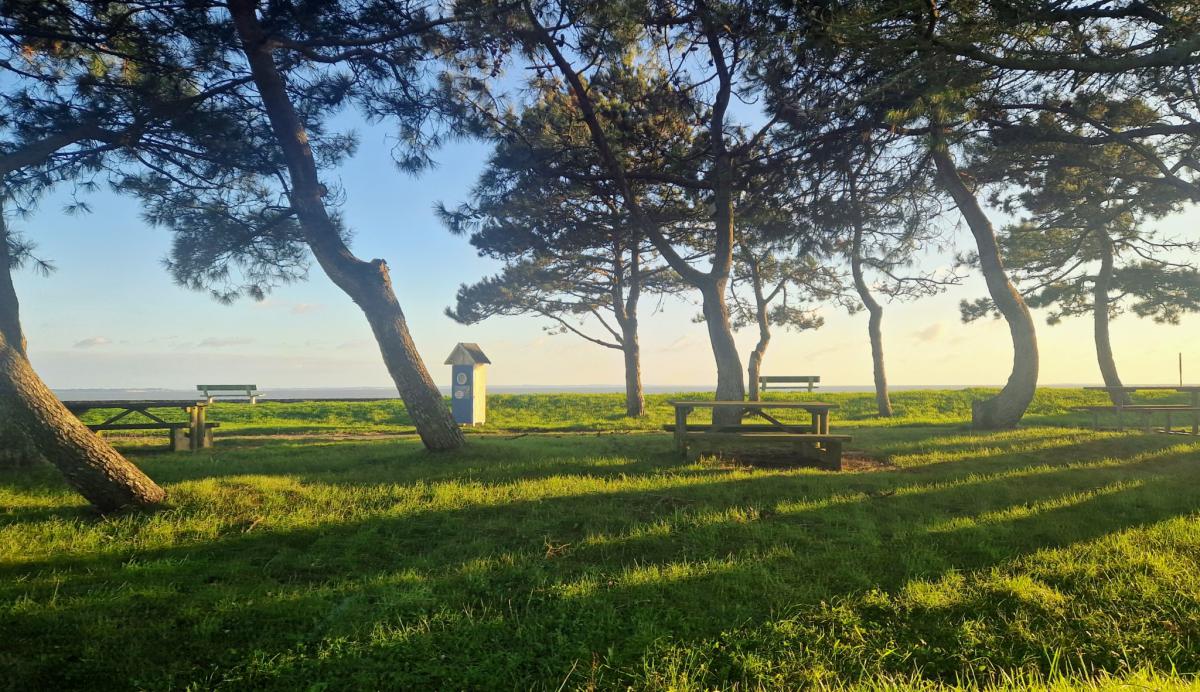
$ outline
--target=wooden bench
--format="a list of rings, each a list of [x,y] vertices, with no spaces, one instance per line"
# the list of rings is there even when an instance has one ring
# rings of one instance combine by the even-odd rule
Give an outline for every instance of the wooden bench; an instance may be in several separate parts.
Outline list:
[[[694,441],[722,441],[733,440],[743,443],[748,442],[752,443],[761,442],[794,445],[797,456],[816,461],[825,469],[840,471],[843,444],[851,440],[851,436],[807,432],[807,425],[800,431],[783,431],[771,425],[725,426],[714,432],[710,426],[688,425],[688,432],[700,434],[687,435],[687,439]],[[686,460],[688,447],[686,441],[681,449]],[[675,430],[675,425],[664,425],[664,429],[670,432]]]
[[[1099,416],[1103,413],[1111,413],[1116,415],[1116,430],[1125,430],[1123,415],[1127,412],[1141,416],[1141,429],[1145,432],[1152,432],[1151,418],[1154,413],[1165,413],[1165,425],[1162,431],[1168,433],[1172,432],[1172,415],[1179,413],[1190,414],[1192,425],[1192,434],[1196,434],[1200,424],[1200,407],[1189,405],[1141,405],[1133,404],[1121,406],[1112,405],[1104,406],[1081,406],[1071,407],[1073,411],[1092,413],[1093,429],[1100,430]]]
[[[805,389],[811,393],[820,381],[820,376],[760,376],[758,379],[759,388],[762,392],[768,390],[769,385],[775,385],[773,389]]]
[[[216,396],[232,396],[239,395],[248,397],[251,404],[256,404],[257,399],[260,394],[257,390],[257,386],[252,384],[244,385],[231,385],[227,384],[223,385],[197,385],[197,389],[206,398],[207,402],[211,404]]]
[[[843,443],[850,440],[851,436],[829,434],[829,413],[836,405],[818,402],[720,401],[696,401],[668,401],[675,409],[675,424],[663,427],[673,433],[676,447],[686,461],[688,457],[689,441],[720,441],[735,440],[740,442],[785,444],[794,445],[800,456],[815,460],[827,469],[840,470]],[[746,415],[754,415],[766,420],[768,424],[746,424],[696,425],[687,423],[687,417],[697,408],[737,410]],[[811,415],[810,423],[786,423],[767,413],[765,409],[803,410]]]

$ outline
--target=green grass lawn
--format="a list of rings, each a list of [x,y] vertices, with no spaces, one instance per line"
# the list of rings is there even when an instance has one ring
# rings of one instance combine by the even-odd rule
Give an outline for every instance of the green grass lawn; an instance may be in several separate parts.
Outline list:
[[[870,419],[868,395],[819,395],[840,404],[833,427],[856,436],[850,447],[887,463],[881,470],[833,473],[806,468],[749,469],[707,457],[688,463],[677,458],[660,426],[671,410],[654,396],[647,422],[622,418],[620,397],[600,395],[493,397],[489,423],[461,454],[428,455],[414,439],[312,440],[290,434],[396,432],[404,413],[390,405],[217,405],[212,414],[225,437],[210,454],[172,454],[153,450],[154,438],[122,444],[129,456],[169,490],[169,505],[157,512],[95,518],[50,469],[0,473],[0,687],[12,689],[515,689],[636,688],[665,689],[846,687],[926,689],[945,686],[1146,689],[1187,686],[1200,663],[1200,441],[1190,437],[1088,431],[1064,407],[1103,399],[1077,390],[1040,391],[1027,426],[1007,433],[973,434],[965,428],[970,393],[924,392],[897,394],[897,420]]]

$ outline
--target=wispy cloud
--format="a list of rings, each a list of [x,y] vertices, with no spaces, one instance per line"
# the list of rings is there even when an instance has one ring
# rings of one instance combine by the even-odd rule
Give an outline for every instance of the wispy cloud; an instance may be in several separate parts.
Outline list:
[[[85,349],[109,345],[113,342],[109,338],[101,336],[94,336],[76,342],[72,347],[79,349]]]
[[[231,337],[227,338],[209,337],[199,342],[196,347],[205,348],[220,348],[230,346],[245,345],[253,343],[253,339],[244,337]]]
[[[944,326],[941,322],[932,324],[928,327],[913,332],[912,336],[915,340],[923,342],[931,342],[936,340],[943,334]]]

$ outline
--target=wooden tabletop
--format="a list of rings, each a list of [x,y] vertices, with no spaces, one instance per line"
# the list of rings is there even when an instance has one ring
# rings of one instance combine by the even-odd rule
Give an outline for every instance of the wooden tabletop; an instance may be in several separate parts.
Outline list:
[[[675,407],[697,407],[720,408],[725,407],[758,408],[831,409],[839,405],[822,402],[778,401],[725,401],[703,400],[670,400],[666,402]]]
[[[167,408],[171,407],[186,408],[196,406],[207,406],[207,402],[188,400],[70,400],[62,402],[67,409],[76,412],[94,409],[124,409]]]

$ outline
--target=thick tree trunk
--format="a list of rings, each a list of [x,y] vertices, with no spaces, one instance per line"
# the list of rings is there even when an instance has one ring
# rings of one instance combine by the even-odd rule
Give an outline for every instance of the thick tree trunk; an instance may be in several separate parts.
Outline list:
[[[642,288],[641,259],[641,240],[635,232],[629,239],[628,282],[625,278],[626,268],[623,257],[622,240],[619,234],[614,237],[613,254],[614,264],[611,296],[613,313],[620,328],[620,345],[624,358],[626,401],[626,416],[639,417],[646,415],[640,364],[640,345],[638,333],[638,305]]]
[[[7,435],[30,441],[38,452],[61,471],[69,484],[101,511],[109,511],[128,506],[149,506],[160,502],[166,497],[163,490],[106,442],[92,432],[67,410],[35,373],[26,356],[23,333],[20,328],[19,303],[13,286],[7,248],[7,233],[0,213],[0,248],[5,249],[0,261],[0,418],[8,427]]]
[[[641,377],[640,360],[640,347],[637,330],[637,319],[622,321],[622,349],[624,357],[626,401],[626,415],[632,417],[640,417],[645,415],[645,402]]]
[[[856,223],[851,258],[852,277],[857,292],[869,315],[868,330],[872,356],[874,384],[876,395],[878,416],[883,417],[891,417],[893,412],[887,383],[883,350],[881,326],[883,315],[883,308],[874,298],[865,280],[862,265],[861,249],[863,229],[861,223]]]
[[[3,210],[0,206],[0,252],[4,253],[0,258],[5,264],[5,269],[0,276],[0,296],[6,296],[6,304],[4,309],[0,311],[0,335],[6,335],[6,341],[14,347],[23,358],[26,354],[26,346],[23,331],[20,324],[19,307],[11,277],[11,268],[8,264],[8,240],[6,222],[3,216]],[[21,468],[35,465],[43,460],[30,439],[14,421],[7,417],[0,417],[0,469],[9,468]]]
[[[1012,370],[1007,382],[998,395],[989,399],[973,402],[972,427],[983,430],[1012,428],[1020,421],[1035,393],[1039,366],[1036,333],[1031,314],[1022,298],[1008,278],[1001,259],[994,229],[975,196],[966,186],[943,143],[939,141],[934,143],[931,152],[942,184],[954,199],[975,239],[981,268],[991,298],[1008,325],[1014,350]]]
[[[718,401],[743,401],[745,396],[742,366],[734,338],[727,305],[724,294],[725,282],[722,280],[709,283],[702,292],[702,312],[704,316],[717,369],[717,384],[715,396]],[[714,413],[713,422],[719,424],[736,424],[741,418],[739,411],[716,409]]]
[[[330,279],[359,305],[371,326],[385,363],[426,448],[435,451],[457,449],[465,443],[465,439],[423,363],[408,330],[406,319],[396,298],[384,260],[363,261],[353,255],[343,241],[323,202],[324,188],[320,182],[305,128],[288,96],[283,77],[275,66],[271,49],[256,17],[256,0],[237,0],[230,3],[230,10],[264,106],[288,166],[292,186],[291,199],[313,254]]]
[[[1098,363],[1105,386],[1109,388],[1108,393],[1114,405],[1128,405],[1131,401],[1128,393],[1115,388],[1124,387],[1117,370],[1111,344],[1109,328],[1110,313],[1109,302],[1109,288],[1113,274],[1114,257],[1111,238],[1102,230],[1097,232],[1101,261],[1100,270],[1095,280],[1093,293],[1094,299],[1093,311],[1094,325],[1094,336]]]

